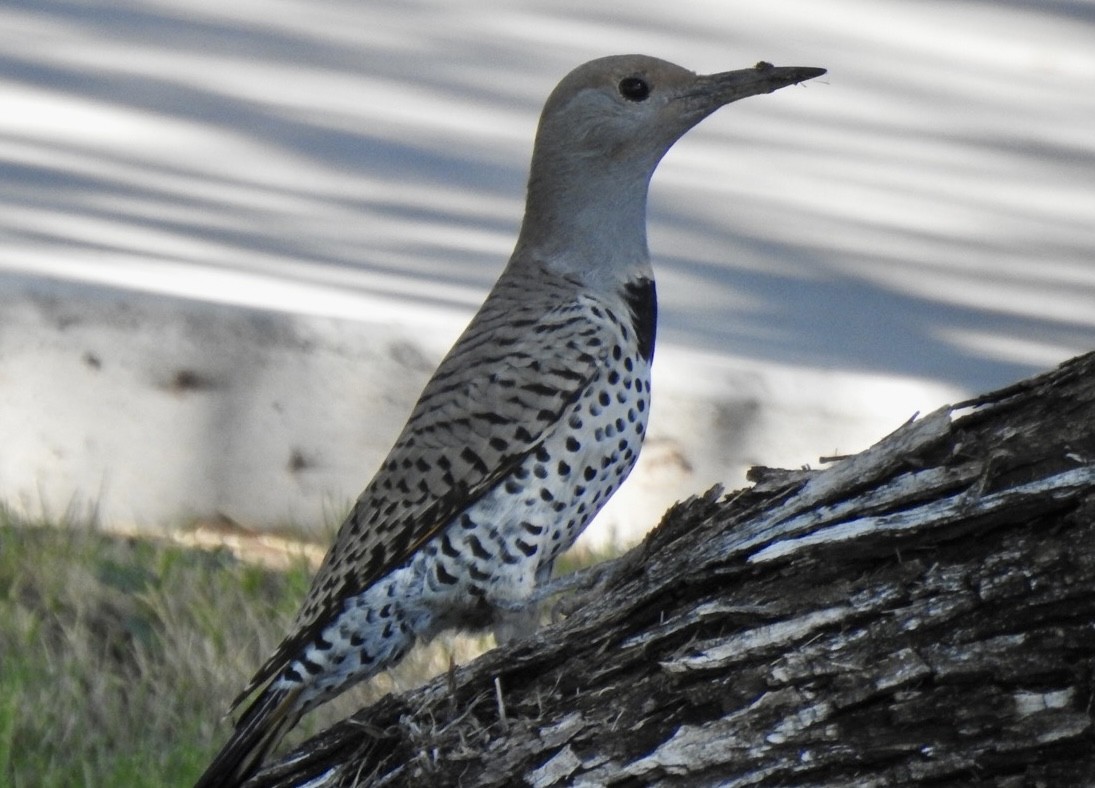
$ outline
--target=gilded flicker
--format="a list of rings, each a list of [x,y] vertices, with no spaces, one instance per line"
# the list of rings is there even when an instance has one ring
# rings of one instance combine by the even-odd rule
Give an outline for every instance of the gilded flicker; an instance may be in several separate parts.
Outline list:
[[[725,104],[818,77],[824,69],[769,65],[704,76],[650,56],[630,55],[596,59],[568,73],[546,101],[535,142],[523,225],[511,259],[477,314],[431,378],[391,451],[346,518],[287,637],[236,700],[234,707],[251,698],[231,737],[199,781],[198,786],[237,785],[251,775],[302,714],[398,661],[415,643],[449,627],[494,628],[503,638],[526,629],[528,600],[550,576],[555,558],[570,546],[634,466],[646,431],[657,312],[654,280],[645,237],[648,183],[663,154],[690,128]]]

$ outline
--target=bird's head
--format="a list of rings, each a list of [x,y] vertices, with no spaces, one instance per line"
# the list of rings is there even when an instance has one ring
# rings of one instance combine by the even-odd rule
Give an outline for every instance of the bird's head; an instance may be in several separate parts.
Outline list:
[[[778,67],[759,62],[755,67],[709,75],[699,75],[667,61],[643,55],[622,55],[601,58],[577,67],[562,80],[548,98],[541,117],[536,144],[536,155],[557,166],[564,158],[583,169],[591,166],[626,167],[650,174],[665,153],[687,131],[722,106],[742,98],[768,92],[821,75],[824,68]]]
[[[576,68],[562,80],[548,98],[542,113],[534,147],[525,219],[513,260],[518,266],[530,261],[546,261],[552,269],[590,281],[597,279],[615,281],[650,275],[645,225],[647,187],[653,171],[668,149],[687,131],[722,106],[742,98],[768,92],[821,75],[825,69],[800,67],[779,68],[763,62],[751,68],[702,76],[663,60],[639,54],[599,58]]]

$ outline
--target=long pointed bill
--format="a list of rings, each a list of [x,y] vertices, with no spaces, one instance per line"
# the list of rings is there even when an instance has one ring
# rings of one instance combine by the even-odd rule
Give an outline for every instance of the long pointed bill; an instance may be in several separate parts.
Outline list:
[[[692,103],[698,114],[707,115],[722,106],[749,96],[767,93],[826,74],[826,69],[813,67],[777,67],[762,61],[752,68],[731,71],[698,77],[694,88],[682,97]]]

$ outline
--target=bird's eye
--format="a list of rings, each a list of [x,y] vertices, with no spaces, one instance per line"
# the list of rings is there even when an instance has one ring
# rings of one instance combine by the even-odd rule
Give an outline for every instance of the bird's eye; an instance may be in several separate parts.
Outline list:
[[[625,98],[631,101],[643,101],[650,95],[650,85],[646,80],[640,77],[626,77],[619,82],[618,89],[620,94]]]

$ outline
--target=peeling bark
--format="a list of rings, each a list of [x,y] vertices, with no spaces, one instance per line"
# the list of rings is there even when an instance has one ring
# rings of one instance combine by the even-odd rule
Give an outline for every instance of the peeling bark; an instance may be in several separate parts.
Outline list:
[[[1095,783],[1095,738],[1092,715],[1095,656],[1095,353],[1031,380],[910,422],[870,449],[818,471],[753,470],[754,486],[723,497],[718,490],[676,506],[638,548],[575,579],[585,589],[564,600],[573,614],[530,639],[494,651],[412,692],[390,696],[313,739],[254,778],[253,786],[314,785],[567,785],[886,786],[911,784],[1078,785]]]

